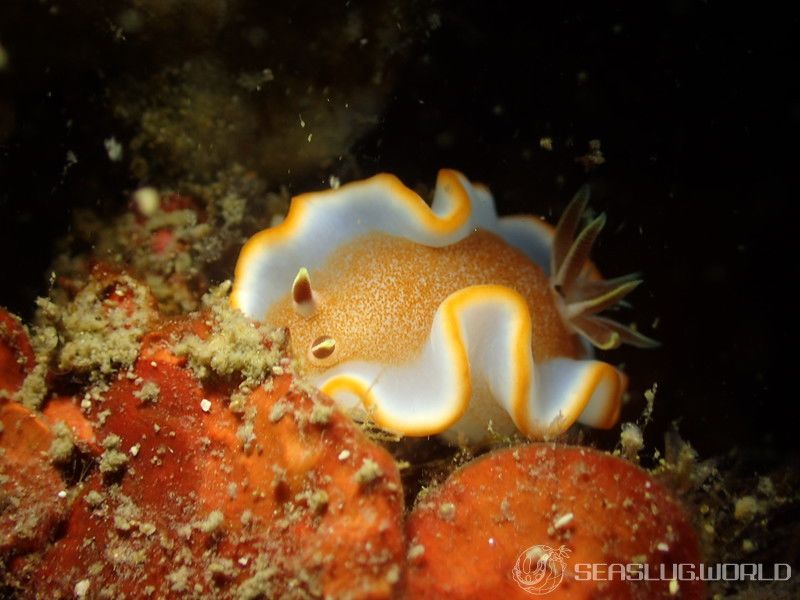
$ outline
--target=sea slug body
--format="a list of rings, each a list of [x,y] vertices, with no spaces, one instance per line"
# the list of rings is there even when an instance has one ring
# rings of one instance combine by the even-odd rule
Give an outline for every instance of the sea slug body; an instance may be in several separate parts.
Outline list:
[[[444,434],[447,439],[476,442],[486,437],[488,430],[507,434],[517,429],[532,438],[551,438],[577,422],[594,427],[608,428],[616,423],[627,377],[612,365],[592,358],[591,344],[608,350],[622,343],[653,346],[654,341],[597,313],[615,304],[640,283],[633,275],[604,281],[587,257],[605,219],[602,215],[578,231],[588,197],[587,187],[578,192],[556,228],[532,216],[498,217],[490,191],[452,170],[441,170],[431,206],[393,176],[384,174],[327,191],[296,196],[283,223],[254,235],[243,248],[236,269],[231,303],[251,318],[289,328],[295,353],[306,356],[306,369],[312,381],[343,406],[384,428],[404,435]]]

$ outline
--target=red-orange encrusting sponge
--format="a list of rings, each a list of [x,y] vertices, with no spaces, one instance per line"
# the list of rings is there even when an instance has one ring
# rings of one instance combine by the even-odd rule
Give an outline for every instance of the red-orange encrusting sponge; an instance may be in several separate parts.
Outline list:
[[[27,333],[17,318],[0,308],[0,559],[7,560],[15,555],[38,548],[45,543],[58,523],[66,514],[67,501],[59,494],[64,488],[61,477],[51,464],[48,452],[54,437],[50,429],[36,414],[15,401],[8,401],[20,388],[26,376],[34,366],[34,356]]]
[[[676,598],[698,600],[704,597],[703,581],[673,581],[672,564],[700,564],[697,540],[692,527],[676,501],[642,469],[622,459],[588,448],[537,444],[494,452],[460,469],[441,486],[419,500],[408,521],[409,557],[407,598],[498,599],[529,598],[545,593],[548,600],[610,600]],[[637,567],[605,566],[647,564],[652,577],[660,576],[659,565],[664,565],[665,580],[640,581],[622,580],[621,567],[633,572]]]
[[[53,437],[48,427],[32,412],[18,403],[8,402],[0,406],[0,423],[2,427],[0,434],[0,495],[3,505],[0,515],[0,558],[5,558],[41,547],[67,512],[68,506],[63,494],[64,485],[59,473],[51,464],[48,453]]]
[[[29,555],[16,569],[29,597],[45,592],[52,598],[93,597],[102,592],[121,598],[391,598],[403,581],[404,571],[403,499],[398,471],[388,452],[367,440],[355,424],[332,406],[330,399],[295,382],[290,374],[270,378],[250,392],[237,412],[228,403],[239,379],[215,376],[200,381],[187,365],[187,358],[172,352],[172,344],[181,334],[209,335],[210,316],[206,313],[196,318],[162,322],[144,337],[134,368],[115,379],[101,401],[85,410],[96,440],[92,442],[79,419],[64,419],[90,455],[98,442],[102,452],[73,503],[63,535],[39,555]],[[71,414],[60,397],[54,418]]]
[[[34,355],[26,331],[18,318],[17,318],[0,307],[0,399],[18,390],[34,363]]]

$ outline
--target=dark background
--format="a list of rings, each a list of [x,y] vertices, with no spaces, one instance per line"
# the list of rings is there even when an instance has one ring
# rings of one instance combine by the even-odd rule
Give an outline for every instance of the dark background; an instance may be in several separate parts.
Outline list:
[[[604,358],[625,364],[631,378],[632,400],[622,418],[635,419],[643,407],[642,392],[657,382],[656,421],[648,430],[648,443],[660,446],[660,434],[678,420],[680,432],[706,457],[739,445],[761,454],[767,462],[797,448],[798,393],[789,383],[794,382],[798,217],[794,172],[798,164],[797,15],[760,6],[737,9],[728,2],[673,1],[656,3],[525,3],[531,13],[523,15],[517,4],[496,2],[445,2],[431,5],[441,21],[399,70],[396,88],[376,127],[352,149],[362,174],[393,171],[410,185],[433,183],[438,167],[454,167],[492,187],[502,213],[531,212],[555,218],[581,183],[592,184],[594,209],[606,211],[610,220],[596,250],[596,262],[608,276],[642,270],[646,283],[633,295],[631,317],[664,343],[659,351],[619,350]],[[128,68],[149,68],[115,52],[99,33],[103,21],[15,22],[48,10],[46,5],[6,12],[10,3],[0,3],[0,42],[23,52],[25,67],[0,79],[17,110],[13,128],[0,140],[0,303],[28,317],[35,295],[44,293],[53,240],[67,231],[70,211],[75,205],[126,201],[122,190],[136,186],[123,165],[110,165],[98,143],[111,121],[103,91],[115,74]],[[588,172],[579,161],[591,139],[600,139],[606,163]],[[321,176],[287,180],[293,192],[320,187]],[[64,173],[66,151],[72,148],[81,159]],[[553,139],[553,151],[542,150],[538,141],[545,135]],[[70,40],[69,61],[62,57],[60,39]]]

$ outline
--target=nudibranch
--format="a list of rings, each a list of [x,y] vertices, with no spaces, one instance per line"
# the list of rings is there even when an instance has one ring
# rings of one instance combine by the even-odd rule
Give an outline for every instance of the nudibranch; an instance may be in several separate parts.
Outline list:
[[[633,276],[604,280],[587,257],[604,223],[604,215],[579,228],[588,199],[588,187],[580,190],[555,228],[532,216],[498,217],[490,191],[453,170],[440,170],[431,206],[392,175],[384,174],[322,192],[304,194],[294,198],[284,222],[254,235],[243,247],[237,263],[231,303],[251,318],[277,326],[288,326],[295,354],[306,356],[305,367],[312,382],[347,409],[389,431],[414,436],[441,434],[451,440],[478,442],[490,431],[505,434],[517,429],[532,438],[552,438],[576,422],[608,429],[617,421],[627,378],[617,367],[592,358],[591,344],[607,350],[623,343],[649,347],[654,341],[598,313],[613,305],[641,282]]]

